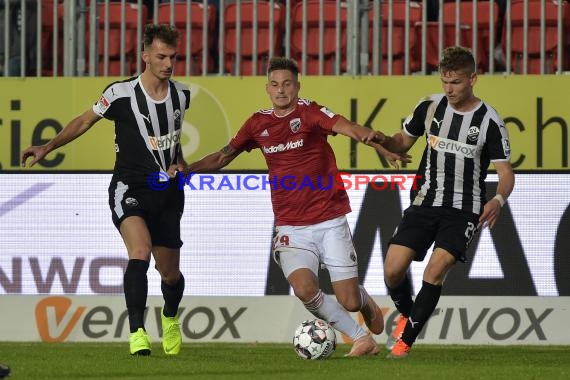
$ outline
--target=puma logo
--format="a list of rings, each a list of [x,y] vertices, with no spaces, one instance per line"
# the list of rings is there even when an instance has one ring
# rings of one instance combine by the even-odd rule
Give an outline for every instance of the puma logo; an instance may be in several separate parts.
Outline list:
[[[415,325],[419,323],[420,322],[414,322],[410,316],[409,321],[410,323],[412,328],[415,328]]]
[[[435,118],[433,118],[432,121],[435,122],[435,125],[436,123],[438,130],[441,126],[442,121],[443,123],[443,119],[439,121]]]
[[[144,116],[146,115],[141,114],[141,116],[147,123],[151,124],[150,115],[148,116]]]

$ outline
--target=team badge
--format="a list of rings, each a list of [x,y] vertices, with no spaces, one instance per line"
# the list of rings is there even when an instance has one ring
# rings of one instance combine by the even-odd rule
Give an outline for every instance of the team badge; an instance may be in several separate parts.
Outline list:
[[[511,153],[510,144],[508,139],[504,138],[502,139],[502,143],[504,154],[507,157],[509,157]]]
[[[181,111],[178,109],[176,109],[173,114],[174,120],[175,129],[177,130],[180,129],[181,125]]]
[[[135,198],[129,197],[125,199],[125,204],[130,207],[136,207],[138,206],[138,202]]]
[[[293,119],[289,122],[291,131],[294,133],[296,133],[300,130],[301,126],[301,122],[300,118],[297,118]]]
[[[467,140],[470,142],[474,142],[478,140],[480,130],[479,129],[477,126],[470,126],[468,130]]]

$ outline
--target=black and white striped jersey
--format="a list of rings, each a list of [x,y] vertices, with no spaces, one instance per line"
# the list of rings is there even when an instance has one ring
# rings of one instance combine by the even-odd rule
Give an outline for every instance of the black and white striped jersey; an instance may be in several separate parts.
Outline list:
[[[403,126],[404,132],[413,137],[419,137],[426,133],[426,145],[418,171],[415,188],[411,192],[411,201],[413,205],[426,206],[452,207],[477,214],[481,213],[486,200],[485,187],[485,180],[490,162],[510,161],[510,148],[507,131],[503,121],[495,110],[482,100],[474,110],[467,112],[460,112],[453,109],[444,94],[436,94],[423,99],[405,121]]]
[[[187,86],[171,80],[167,96],[163,100],[157,101],[152,99],[147,93],[141,84],[140,77],[135,77],[112,83],[106,88],[98,101],[93,105],[93,111],[100,116],[115,121],[115,142],[116,158],[114,172],[115,178],[129,184],[146,184],[150,174],[160,171],[165,172],[171,164],[176,162],[181,153],[180,140],[185,112],[190,103],[190,92]]]

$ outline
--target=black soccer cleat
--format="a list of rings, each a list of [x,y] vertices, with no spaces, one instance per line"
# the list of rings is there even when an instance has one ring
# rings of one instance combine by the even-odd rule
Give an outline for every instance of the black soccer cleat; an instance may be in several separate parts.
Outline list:
[[[11,370],[7,365],[0,363],[0,378],[2,378],[6,377],[10,375]]]

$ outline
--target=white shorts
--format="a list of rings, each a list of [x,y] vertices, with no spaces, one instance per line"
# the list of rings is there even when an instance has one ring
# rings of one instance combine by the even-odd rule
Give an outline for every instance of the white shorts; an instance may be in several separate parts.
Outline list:
[[[293,226],[285,225],[276,227],[276,234],[273,241],[273,257],[275,261],[281,268],[286,278],[294,271],[301,268],[309,268],[317,277],[320,265],[328,270],[332,282],[358,277],[357,255],[352,242],[352,236],[345,215],[337,218],[309,226]]]

